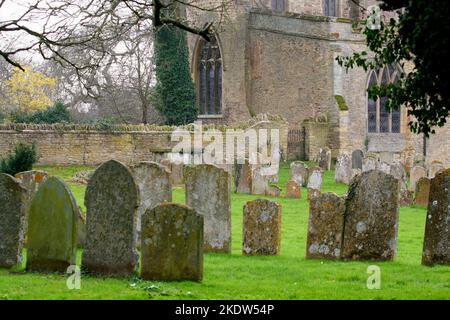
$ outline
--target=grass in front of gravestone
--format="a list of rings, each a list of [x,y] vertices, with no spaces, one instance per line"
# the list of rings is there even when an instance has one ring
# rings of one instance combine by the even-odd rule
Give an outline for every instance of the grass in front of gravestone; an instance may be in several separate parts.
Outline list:
[[[425,267],[420,265],[426,211],[421,208],[402,208],[400,212],[398,255],[394,262],[341,262],[321,260],[306,260],[305,255],[308,218],[308,204],[306,198],[306,189],[302,188],[303,195],[302,199],[267,198],[280,202],[282,206],[282,234],[281,255],[272,257],[246,257],[241,255],[242,241],[242,208],[246,201],[255,199],[260,196],[233,194],[232,209],[233,246],[232,255],[220,254],[206,254],[204,262],[204,278],[201,283],[187,282],[153,282],[143,281],[136,277],[128,279],[98,278],[82,275],[81,290],[68,290],[66,284],[67,276],[50,274],[25,273],[22,268],[12,273],[4,269],[0,269],[0,299],[255,299],[450,299],[450,267]],[[381,290],[369,290],[366,286],[367,276],[367,266],[376,264],[381,268]],[[346,193],[347,186],[334,184],[334,171],[325,173],[323,192]],[[68,181],[75,171],[89,169],[77,167],[63,168],[46,167],[41,168]],[[85,185],[70,185],[79,204],[83,204]],[[284,187],[288,179],[289,173],[288,167],[282,167],[279,186]],[[184,203],[184,189],[176,187],[174,191],[174,201]],[[78,263],[82,252],[78,251]]]

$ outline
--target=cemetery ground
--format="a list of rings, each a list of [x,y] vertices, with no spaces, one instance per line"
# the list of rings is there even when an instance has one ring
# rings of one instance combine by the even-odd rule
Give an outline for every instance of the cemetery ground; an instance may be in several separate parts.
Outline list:
[[[14,270],[0,269],[0,299],[450,299],[450,267],[441,266],[427,267],[421,265],[421,260],[426,214],[426,209],[417,207],[404,207],[400,209],[400,219],[397,256],[393,262],[352,262],[321,260],[309,260],[305,258],[309,208],[306,189],[302,187],[302,199],[284,199],[284,191],[281,198],[265,197],[254,195],[232,194],[232,254],[204,254],[204,276],[202,282],[153,282],[140,280],[138,276],[131,278],[100,278],[82,274],[80,290],[69,290],[66,285],[68,275],[35,273],[25,273],[25,260],[22,267]],[[282,229],[281,252],[280,256],[260,257],[242,255],[242,210],[245,202],[258,198],[266,198],[279,202],[282,206]],[[84,193],[86,186],[69,182],[75,172],[94,168],[80,167],[37,167],[68,182],[77,201],[84,211]],[[341,195],[347,191],[347,185],[334,183],[334,171],[325,172],[322,192],[334,192]],[[381,270],[381,289],[369,290],[366,285],[368,276],[367,269],[369,265],[378,265]],[[289,176],[289,171],[287,163],[280,171],[279,186],[284,190]],[[173,191],[173,202],[184,203],[184,189],[176,186]],[[78,265],[81,258],[81,250],[78,250]]]

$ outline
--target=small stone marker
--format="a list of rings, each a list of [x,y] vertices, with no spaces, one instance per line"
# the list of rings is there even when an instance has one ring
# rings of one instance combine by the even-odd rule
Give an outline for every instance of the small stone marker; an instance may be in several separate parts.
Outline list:
[[[428,205],[429,196],[430,190],[430,179],[426,178],[427,177],[421,177],[416,184],[415,200],[415,204],[423,207],[427,207]]]
[[[321,190],[323,177],[322,173],[322,169],[318,167],[314,167],[309,169],[309,178],[307,186],[308,189],[314,189]]]
[[[358,169],[362,170],[362,166],[364,155],[363,151],[358,149],[352,152],[352,169]]]
[[[411,191],[415,191],[416,187],[416,184],[419,179],[423,177],[427,177],[427,173],[425,168],[422,166],[417,165],[413,167],[412,168],[410,172],[410,184],[409,188]]]
[[[170,173],[164,166],[154,162],[142,162],[131,168],[136,184],[138,185],[140,193],[140,204],[137,213],[137,224],[136,243],[140,245],[140,236],[141,218],[143,214],[147,209],[157,205],[158,204],[164,202],[172,202],[172,185],[170,177]]]
[[[301,197],[301,185],[297,183],[298,182],[292,179],[287,183],[286,188],[286,198],[293,198],[300,199]]]
[[[413,159],[413,166],[417,166],[416,165],[420,166],[425,167],[425,164],[426,160],[424,155],[420,154],[416,154]]]
[[[84,248],[86,240],[86,219],[81,208],[82,207],[78,207],[78,211],[77,228],[77,247],[80,248]]]
[[[331,150],[327,147],[323,148],[322,147],[319,151],[318,158],[318,165],[323,171],[327,171],[331,170]]]
[[[27,191],[26,203],[26,214],[28,218],[28,209],[34,196],[38,189],[40,185],[46,181],[49,177],[48,173],[44,171],[32,170],[33,171],[28,171],[17,173],[15,177]]]
[[[281,205],[275,202],[265,199],[255,199],[257,200],[247,202],[244,207],[243,220],[243,255],[278,255],[280,250],[281,234]]]
[[[399,214],[399,182],[393,176],[377,170],[372,170],[355,177],[350,185],[346,201],[346,206],[342,258],[346,259],[361,260],[392,260],[396,254],[397,246],[397,238]]]
[[[0,267],[9,268],[21,264],[22,260],[22,249],[25,235],[26,221],[26,205],[27,191],[23,188],[18,180],[7,174],[0,173]]]
[[[425,235],[422,259],[422,264],[431,266],[435,264],[450,265],[450,179],[450,169],[446,169],[437,173],[430,183],[429,201],[428,208],[425,231]]]
[[[335,173],[335,182],[338,183],[343,183],[348,185],[353,175],[352,164],[351,160],[349,155],[344,153],[344,154],[339,155],[337,159]]]
[[[324,193],[312,198],[310,202],[310,209],[308,230],[307,243],[307,249],[306,258],[318,258],[339,259],[341,255],[342,237],[344,225],[345,202],[344,198],[340,197],[333,193]]]
[[[29,210],[28,239],[27,262],[26,270],[31,271],[54,272],[65,272],[69,266],[76,264],[77,231],[78,207],[70,190],[64,182],[56,177],[50,177],[41,185],[33,198]]]
[[[135,271],[138,259],[136,248],[135,237],[137,209],[139,205],[139,190],[129,169],[118,161],[110,160],[98,167],[88,184],[85,196],[85,203],[87,210],[87,220],[86,225],[87,231],[85,248],[83,252],[82,264],[90,273],[117,276],[129,276]]]
[[[252,168],[247,158],[243,164],[236,164],[235,167],[235,176],[234,174],[235,182],[235,189],[236,193],[251,194],[252,190]]]
[[[195,208],[196,212],[204,217],[204,252],[216,252],[227,253],[231,252],[231,177],[228,172],[216,166],[207,164],[186,167],[185,173],[186,177],[186,203],[190,208]]]
[[[442,162],[438,161],[433,161],[429,166],[429,170],[428,175],[430,179],[435,177],[436,173],[444,169],[444,166]]]
[[[180,160],[173,162],[169,159],[162,159],[160,162],[161,165],[165,167],[169,171],[172,184],[176,185],[180,185],[184,183],[184,163]]]
[[[300,161],[295,161],[291,163],[290,168],[290,178],[294,180],[299,184],[304,187],[308,186],[307,185],[308,179],[308,169],[305,163],[304,163]]]
[[[282,189],[279,187],[275,185],[270,185],[267,190],[266,193],[267,196],[276,197],[280,197],[281,195]]]
[[[196,211],[186,206],[172,203],[161,203],[155,207],[147,209],[142,218],[142,232],[141,253],[142,257],[141,268],[141,277],[146,280],[164,281],[167,280],[186,280],[201,281],[203,273],[203,216],[196,213]]]

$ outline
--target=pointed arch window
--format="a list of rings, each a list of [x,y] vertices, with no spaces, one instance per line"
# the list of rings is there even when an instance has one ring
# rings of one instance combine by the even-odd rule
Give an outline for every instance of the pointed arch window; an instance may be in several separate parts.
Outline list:
[[[338,4],[338,0],[324,0],[324,15],[327,16],[331,16],[336,17],[337,15]]]
[[[368,98],[367,108],[368,116],[368,133],[400,133],[401,121],[401,117],[400,108],[396,109],[391,112],[386,111],[385,107],[387,101],[387,97],[380,97],[379,99],[375,100]],[[375,85],[394,83],[399,80],[401,71],[398,67],[392,65],[387,67],[372,70],[369,76],[368,88]]]
[[[217,115],[222,114],[222,59],[217,39],[214,35],[209,42],[201,38],[200,38],[198,43],[197,74],[197,92],[200,115]]]
[[[280,12],[285,12],[286,10],[286,0],[272,0],[271,2],[272,6],[272,10]]]

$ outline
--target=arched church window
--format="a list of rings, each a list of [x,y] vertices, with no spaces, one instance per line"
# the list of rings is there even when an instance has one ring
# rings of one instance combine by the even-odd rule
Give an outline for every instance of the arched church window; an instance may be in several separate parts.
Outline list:
[[[210,42],[200,38],[198,44],[197,75],[197,90],[199,109],[199,115],[214,115],[222,113],[221,105],[222,95],[222,62],[220,50],[216,36],[212,37]]]
[[[378,132],[383,133],[399,133],[400,131],[401,114],[399,109],[392,110],[392,112],[386,111],[385,107],[387,102],[387,97],[380,97],[379,99],[375,100],[368,98],[367,113],[368,111],[368,133],[374,133]],[[369,76],[368,86],[369,88],[374,85],[384,85],[398,81],[400,77],[400,72],[399,68],[393,65],[379,69],[372,70]]]
[[[337,16],[338,6],[338,0],[324,0],[324,15],[327,16],[331,16],[335,17]]]
[[[281,12],[285,12],[286,10],[286,0],[272,0],[272,10],[278,11]]]

